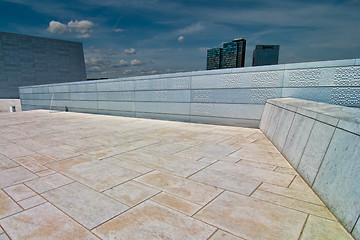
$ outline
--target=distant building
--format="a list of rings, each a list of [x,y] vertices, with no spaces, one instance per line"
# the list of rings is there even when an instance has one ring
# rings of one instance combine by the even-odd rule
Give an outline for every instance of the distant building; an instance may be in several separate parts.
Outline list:
[[[244,67],[245,56],[246,40],[244,39],[236,39],[231,42],[227,42],[223,44],[223,49],[222,64],[221,68],[231,68]]]
[[[252,65],[255,66],[270,65],[274,65],[278,64],[279,54],[279,45],[256,45],[256,48],[254,49],[253,56],[253,61]]]
[[[207,54],[207,70],[215,69],[230,68],[244,67],[245,60],[246,40],[244,39],[236,39],[231,42],[227,42],[223,43],[223,48],[218,48],[208,49]]]
[[[222,49],[220,48],[212,48],[207,50],[207,70],[215,69],[219,69],[221,68],[222,58]]]
[[[9,33],[0,32],[0,99],[15,99],[19,97],[18,87],[23,86],[78,81],[86,81],[86,73],[82,43],[46,38]]]

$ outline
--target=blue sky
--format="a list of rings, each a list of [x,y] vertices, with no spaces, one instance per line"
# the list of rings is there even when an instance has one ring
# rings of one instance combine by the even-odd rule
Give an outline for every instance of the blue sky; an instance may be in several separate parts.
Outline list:
[[[167,0],[70,0],[57,1],[51,0],[0,0],[0,31],[77,41],[83,42],[88,78],[109,77],[108,78],[173,72],[202,70],[206,69],[206,49],[221,46],[223,42],[230,41],[236,38],[245,38],[247,42],[245,66],[251,66],[252,54],[256,44],[280,44],[280,63],[286,63],[355,58],[360,58],[360,0],[244,0],[192,0],[171,1]]]

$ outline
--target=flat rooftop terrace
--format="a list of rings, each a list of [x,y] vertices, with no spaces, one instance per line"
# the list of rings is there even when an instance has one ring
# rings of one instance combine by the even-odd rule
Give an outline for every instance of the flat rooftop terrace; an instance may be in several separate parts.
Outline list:
[[[319,239],[352,239],[319,198],[259,129],[176,122],[42,110],[0,114],[0,239],[166,239]]]

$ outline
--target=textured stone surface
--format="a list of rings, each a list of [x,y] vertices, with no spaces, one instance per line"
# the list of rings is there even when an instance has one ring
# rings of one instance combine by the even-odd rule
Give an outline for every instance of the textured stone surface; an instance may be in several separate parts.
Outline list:
[[[12,216],[8,218],[0,220],[0,223],[6,231],[9,236],[13,239],[76,239],[97,239],[94,235],[89,232],[83,227],[68,217],[63,213],[48,203],[47,203]],[[16,230],[21,228],[21,231]]]
[[[286,160],[274,147],[263,133],[258,129],[129,118],[42,110],[0,115],[0,135],[8,138],[0,138],[1,146],[8,145],[12,148],[18,139],[25,139],[29,149],[16,159],[20,163],[11,164],[11,160],[3,155],[0,148],[0,156],[4,156],[4,168],[0,170],[0,224],[4,229],[4,233],[0,232],[0,237],[12,239],[113,239],[262,239],[299,239],[307,215],[337,223],[324,205]],[[43,149],[28,140],[42,138],[60,144]],[[309,228],[316,226],[320,229],[326,229],[328,221],[309,221]],[[344,232],[341,228],[336,227],[335,231]],[[56,92],[65,90],[57,87]],[[26,167],[37,172],[31,172]]]
[[[182,214],[180,214],[172,210],[153,202],[149,201],[134,208],[114,219],[93,230],[94,233],[104,239],[112,239],[116,238],[125,239],[165,239],[207,239],[216,229],[213,227]]]
[[[135,180],[147,185],[157,188],[196,203],[201,204],[206,204],[219,194],[221,190],[217,188],[190,180],[163,173],[158,171],[154,171],[136,179]]]
[[[360,181],[360,168],[359,159],[360,153],[359,142],[360,136],[338,129],[335,132],[316,179],[314,183],[313,187],[322,197],[334,214],[341,218],[345,227],[346,227],[349,232],[355,224],[358,218],[360,210],[360,205],[358,200],[360,196],[360,191],[358,184]]]
[[[209,239],[212,240],[239,240],[244,239],[239,237],[238,237],[228,233],[221,230],[219,230]]]
[[[18,203],[21,207],[25,209],[25,210],[42,204],[48,202],[45,199],[38,195],[32,197],[19,201],[18,202]]]
[[[129,206],[133,206],[147,199],[160,192],[159,190],[152,188],[134,181],[130,181],[123,184],[119,185],[104,192],[104,194],[105,194]]]
[[[359,121],[360,113],[357,108],[352,108],[298,99],[285,98],[281,99],[273,99],[268,101],[269,106],[266,114],[270,116],[273,108],[280,108],[285,110],[295,116],[288,131],[286,126],[281,134],[286,137],[284,148],[278,148],[327,205],[349,232],[354,231],[356,223],[358,219],[360,208],[358,201],[360,194],[356,183],[360,181],[358,173],[360,171],[358,162],[359,150]],[[296,176],[288,188],[289,189],[307,193],[308,186],[300,177]],[[262,124],[263,130],[265,134],[269,126]],[[292,119],[288,118],[283,125],[287,126]],[[337,81],[342,83],[342,78],[347,76],[341,75]],[[339,100],[334,96],[335,103]],[[344,97],[345,102],[348,97]],[[279,143],[274,141],[275,145]]]
[[[297,239],[305,222],[307,215],[293,210],[275,205],[262,201],[249,198],[242,195],[228,192],[225,192],[219,197],[194,216],[196,218],[213,225],[219,226],[223,229],[234,233],[238,236],[248,239]]]
[[[191,216],[192,215],[198,211],[202,206],[186,200],[167,193],[163,192],[151,198],[151,200],[170,208],[174,209],[178,211],[186,214]]]
[[[23,184],[17,184],[19,185],[14,185],[10,187],[4,188],[4,191],[8,193],[15,201],[19,201],[36,195],[36,193]]]
[[[0,186],[1,188],[13,185],[33,179],[37,178],[38,176],[32,173],[24,168],[19,166],[20,167],[16,167],[3,170],[0,170]]]
[[[284,147],[282,152],[285,156],[296,169],[299,164],[302,155],[304,151],[310,135],[312,129],[315,122],[314,120],[304,116],[300,115],[296,115],[290,128]]]
[[[52,168],[88,186],[98,190],[102,191],[129,180],[139,175],[139,174],[131,170],[115,166],[104,162],[93,160],[87,157],[81,156],[58,162],[48,165]]]
[[[357,223],[354,228],[352,232],[352,236],[356,239],[359,239],[360,237],[360,223],[358,219]]]
[[[83,186],[78,183],[72,183],[72,184],[61,187],[48,192],[42,195],[60,209],[86,227],[86,228],[91,229],[108,220],[119,214],[127,209],[127,207],[121,203],[107,197],[93,190]]]
[[[190,179],[196,180],[196,181],[211,185],[220,188],[225,189],[246,195],[249,195],[262,183],[259,181],[249,179],[245,176],[227,172],[216,171],[208,169],[206,169],[190,177]]]
[[[345,231],[343,227],[337,222],[332,221],[324,219],[314,216],[309,216],[302,234],[300,239],[302,240],[323,239],[345,239],[343,240],[349,239],[349,240],[353,239],[349,233]]]
[[[9,197],[2,191],[0,191],[0,219],[11,215],[15,213],[20,212],[22,209]]]
[[[35,191],[39,193],[42,193],[59,187],[70,183],[74,181],[73,180],[58,173],[48,175],[44,177],[40,178],[30,181],[26,182],[26,185]]]
[[[298,170],[299,172],[311,187],[312,186],[328,147],[335,129],[335,128],[329,125],[319,122],[315,122],[314,126],[311,132],[309,139],[299,163]]]

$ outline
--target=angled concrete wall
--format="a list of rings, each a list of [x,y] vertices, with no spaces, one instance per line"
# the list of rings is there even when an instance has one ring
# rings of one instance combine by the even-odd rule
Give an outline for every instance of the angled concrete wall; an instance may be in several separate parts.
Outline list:
[[[287,97],[293,97],[348,106],[360,107],[360,59],[265,66],[180,73],[124,78],[105,80],[23,87],[19,88],[23,110],[42,109],[48,109],[65,110],[65,106],[71,111],[117,115],[182,121],[243,126],[258,127],[266,100],[270,98]]]
[[[85,66],[82,43],[39,37],[16,34],[10,33],[0,32],[0,98],[5,99],[19,99],[19,94],[18,87],[24,86],[76,81],[82,81],[86,80],[86,73]]]
[[[351,108],[289,98],[273,99],[267,101],[260,124],[260,128],[305,180],[310,185],[342,223],[345,227],[356,239],[360,239],[359,229],[360,205],[360,190],[359,186],[360,180],[360,108]]]

